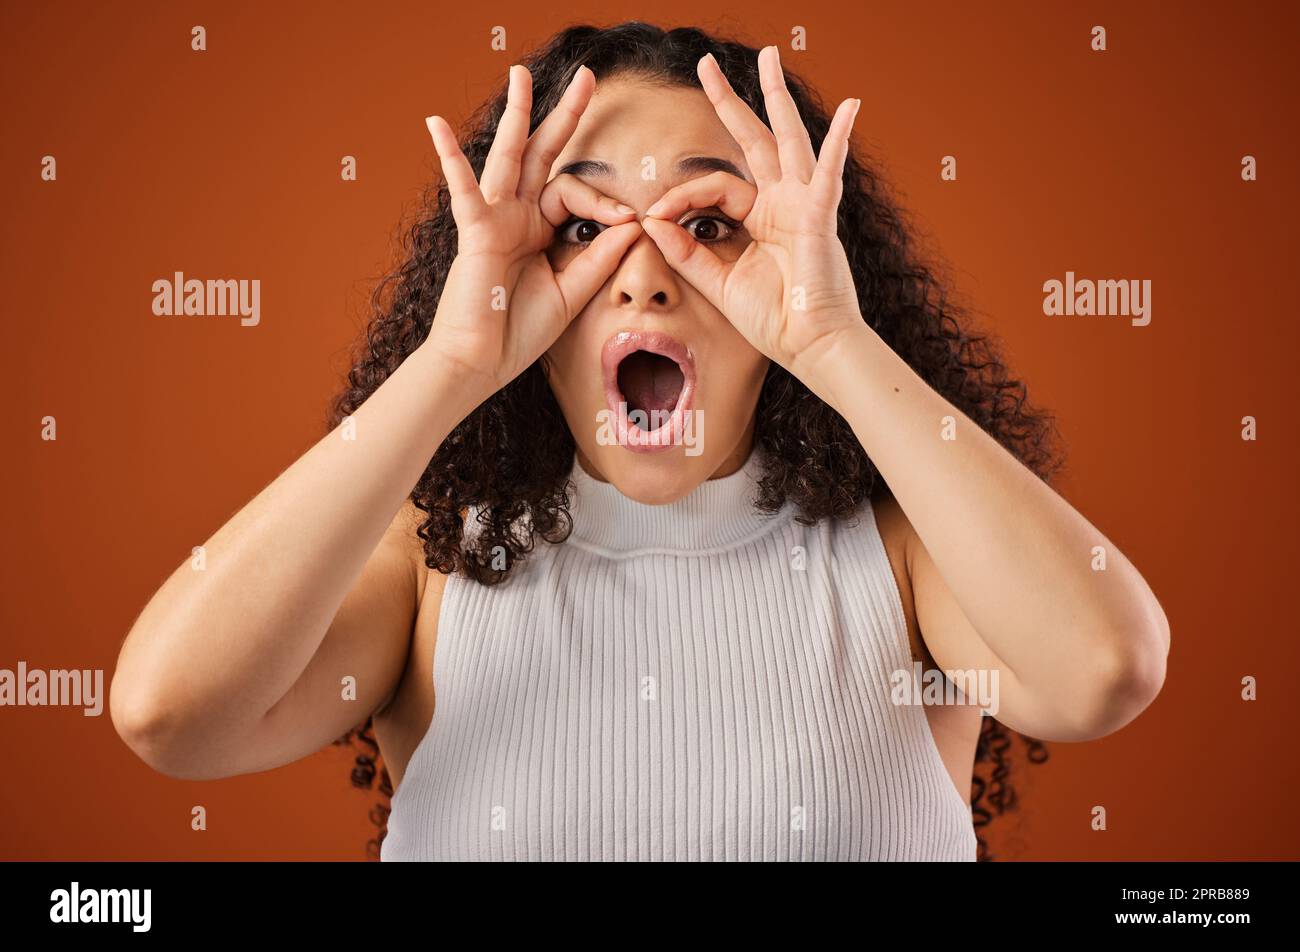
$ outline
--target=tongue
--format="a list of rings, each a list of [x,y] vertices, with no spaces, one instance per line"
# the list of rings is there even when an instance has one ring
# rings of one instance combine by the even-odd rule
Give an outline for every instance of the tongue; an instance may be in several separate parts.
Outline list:
[[[669,414],[676,405],[684,383],[682,371],[675,361],[663,356],[643,351],[637,351],[624,360],[619,368],[618,378],[619,386],[628,404],[629,410],[643,410],[652,415],[649,425],[652,429],[659,423],[652,416],[657,412]]]

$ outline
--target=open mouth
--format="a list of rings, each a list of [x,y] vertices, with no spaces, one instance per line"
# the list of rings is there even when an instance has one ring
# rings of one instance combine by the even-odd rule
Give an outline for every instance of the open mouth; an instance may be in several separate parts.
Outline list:
[[[676,407],[685,383],[685,376],[677,362],[663,355],[643,350],[637,350],[623,359],[617,367],[617,385],[628,407],[631,421],[641,429],[649,432],[655,428],[653,420],[666,421]]]
[[[695,386],[695,366],[693,356],[685,345],[669,335],[657,332],[622,331],[611,337],[602,348],[602,366],[607,403],[614,416],[619,443],[634,451],[644,452],[664,449],[681,442],[685,415],[691,410]]]

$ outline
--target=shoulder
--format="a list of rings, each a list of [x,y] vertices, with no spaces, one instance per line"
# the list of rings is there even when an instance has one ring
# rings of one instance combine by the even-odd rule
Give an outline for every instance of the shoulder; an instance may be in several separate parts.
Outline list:
[[[419,580],[418,567],[423,565],[422,546],[417,532],[423,520],[423,514],[408,497],[391,520],[371,558],[377,557],[394,566],[400,566],[409,580]]]
[[[934,667],[934,648],[947,655],[958,646],[978,643],[980,639],[934,562],[925,544],[896,500],[890,495],[887,500],[872,500],[878,524],[903,603],[915,657]]]
[[[423,540],[418,533],[427,516],[408,498],[395,518],[389,532],[395,532],[402,552],[415,578],[416,600],[416,620],[415,633],[417,642],[422,631],[435,630],[441,602],[449,576],[427,566]]]
[[[892,494],[877,494],[870,499],[870,504],[878,530],[892,565],[902,568],[904,577],[908,576],[907,565],[911,537],[915,534],[910,521]]]
[[[912,570],[912,541],[915,537],[915,530],[901,507],[891,493],[878,493],[870,498],[869,504],[894,577],[907,626],[909,639],[914,660],[928,661],[928,655],[920,629],[916,609]]]
[[[426,515],[408,498],[392,519],[374,555],[390,567],[390,578],[400,578],[404,597],[410,600],[412,614],[408,640],[405,647],[406,657],[404,675],[382,705],[374,712],[377,717],[388,716],[410,682],[412,660],[419,657],[421,645],[436,634],[432,623],[436,620],[446,577],[426,566],[423,542],[418,533]]]
[[[429,568],[426,563],[423,539],[418,534],[427,516],[408,497],[391,522],[380,545],[389,547],[393,557],[403,563],[415,584],[417,614],[421,614],[429,597],[436,599],[440,597],[447,577]]]

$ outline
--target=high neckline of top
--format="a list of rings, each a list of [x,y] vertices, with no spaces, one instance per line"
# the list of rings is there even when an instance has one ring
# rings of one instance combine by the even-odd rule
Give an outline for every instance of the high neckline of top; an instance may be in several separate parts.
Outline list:
[[[681,499],[662,505],[645,504],[627,497],[610,482],[602,482],[589,475],[575,459],[571,472],[570,512],[574,523],[569,539],[582,546],[618,558],[654,553],[703,555],[740,545],[771,527],[780,514],[762,512],[753,505],[762,469],[761,451],[756,447],[741,468],[729,475],[705,481]]]

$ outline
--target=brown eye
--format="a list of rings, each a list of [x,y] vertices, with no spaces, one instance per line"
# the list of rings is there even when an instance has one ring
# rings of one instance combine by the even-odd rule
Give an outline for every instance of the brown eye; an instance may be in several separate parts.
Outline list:
[[[705,243],[713,243],[727,240],[733,237],[739,225],[724,217],[710,216],[701,216],[682,223],[683,227],[698,241]]]
[[[561,240],[568,244],[587,244],[594,240],[607,226],[602,223],[591,220],[575,218],[561,226],[560,233]]]

